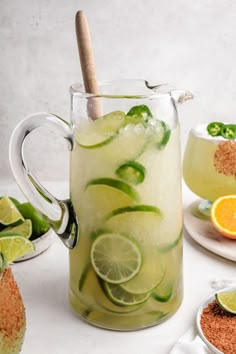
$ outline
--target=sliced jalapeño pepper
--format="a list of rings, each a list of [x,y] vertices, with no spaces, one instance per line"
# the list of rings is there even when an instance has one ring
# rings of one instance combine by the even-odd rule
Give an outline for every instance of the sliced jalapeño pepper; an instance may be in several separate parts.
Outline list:
[[[168,142],[170,138],[171,132],[171,131],[167,125],[164,121],[161,121],[160,123],[163,131],[162,134],[161,140],[156,144],[157,148],[161,150],[162,149],[163,149]]]
[[[208,123],[207,129],[208,133],[212,136],[214,137],[215,136],[219,136],[221,135],[221,131],[224,126],[224,124],[220,122],[213,122],[209,124]]]
[[[222,130],[221,128],[221,133],[222,137],[224,137],[226,139],[232,140],[236,138],[236,125],[232,124],[227,124],[229,125],[223,125]]]
[[[135,161],[129,160],[131,161],[127,161],[123,164],[118,167],[116,171],[116,175],[127,182],[136,185],[142,183],[145,177],[146,171],[145,167],[139,163]]]
[[[144,123],[148,122],[148,121],[152,116],[152,114],[149,108],[145,105],[137,105],[139,106],[134,106],[128,111],[127,115],[128,117],[132,117],[136,122],[140,122]]]

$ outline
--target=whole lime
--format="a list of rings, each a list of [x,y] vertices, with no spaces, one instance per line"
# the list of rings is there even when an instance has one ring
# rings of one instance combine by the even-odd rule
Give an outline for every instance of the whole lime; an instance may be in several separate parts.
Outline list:
[[[45,220],[41,214],[28,202],[24,203],[23,203],[18,206],[18,209],[22,215],[25,219],[30,219],[32,222],[32,234],[30,238],[32,240],[33,240],[39,237],[48,231],[50,227],[49,223]]]

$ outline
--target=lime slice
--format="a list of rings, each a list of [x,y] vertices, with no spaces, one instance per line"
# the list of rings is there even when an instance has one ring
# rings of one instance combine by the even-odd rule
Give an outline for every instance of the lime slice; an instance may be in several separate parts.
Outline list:
[[[216,295],[215,296],[218,303],[223,309],[233,314],[236,314],[236,290],[232,291],[229,291],[216,293]]]
[[[169,243],[161,243],[158,248],[161,253],[165,253],[170,251],[172,249],[176,247],[180,242],[181,241],[182,243],[182,227],[181,230],[177,238],[173,241]]]
[[[28,253],[33,252],[35,248],[33,243],[32,242],[21,235],[14,235],[6,233],[1,233],[0,238],[0,252],[2,252],[4,256],[7,260],[8,262],[12,262],[18,258],[23,256],[27,254]]]
[[[86,186],[86,188],[96,185],[105,185],[105,186],[117,189],[127,195],[132,199],[136,201],[140,200],[139,199],[139,196],[135,189],[131,186],[125,182],[115,179],[111,178],[107,178],[103,177],[105,178],[100,178],[94,179],[88,182]]]
[[[80,295],[84,303],[88,303],[88,299],[90,299],[89,302],[96,310],[104,312],[108,314],[114,313],[117,314],[126,314],[134,311],[138,309],[140,305],[125,307],[117,304],[110,300],[106,293],[103,284],[90,263],[90,267],[83,271],[80,278],[79,285]],[[96,296],[92,296],[92,294],[96,294]],[[85,279],[84,276],[85,272],[86,274]]]
[[[2,276],[4,271],[7,267],[7,262],[2,252],[0,252],[0,279],[1,281],[1,276]]]
[[[159,238],[158,229],[161,219],[161,212],[159,208],[149,205],[135,205],[133,206],[122,207],[114,210],[106,216],[106,220],[105,227],[110,230],[124,234],[132,235],[132,238],[138,243],[142,250],[143,260],[143,264],[138,274],[132,279],[124,284],[121,284],[122,288],[131,293],[140,294],[146,293],[155,288],[162,278],[164,270],[162,259],[163,257],[158,250],[158,246]]]
[[[103,156],[102,154],[103,161],[105,161],[116,166],[123,163],[127,160],[136,160],[145,150],[149,139],[149,135],[147,135],[145,127],[141,124],[135,124],[131,122],[127,121],[126,125],[122,126],[115,138],[111,142],[111,143],[104,146],[103,151]]]
[[[16,199],[12,197],[9,196],[9,199],[14,203],[17,208],[18,208],[18,207],[20,204],[20,202]],[[1,199],[5,196],[1,196],[0,199]]]
[[[139,271],[141,267],[142,261],[142,257],[140,251],[138,247],[135,243],[125,236],[118,233],[105,233],[96,238],[92,245],[91,250],[91,261],[95,271],[102,279],[111,283],[118,284],[126,281],[133,278]]]
[[[47,232],[50,226],[49,225],[37,210],[28,202],[21,204],[18,208],[21,213],[24,217],[26,219],[30,219],[32,223],[32,233],[31,240],[35,239],[40,236]]]
[[[154,290],[152,294],[152,297],[156,300],[160,302],[165,302],[169,301],[172,295],[173,287],[171,283],[161,282],[160,285],[157,286],[157,289]]]
[[[103,146],[107,144],[115,138],[120,128],[124,125],[125,121],[125,113],[120,111],[116,111],[108,114],[94,121],[89,123],[87,127],[76,133],[76,141],[81,147],[90,149],[97,148]]]
[[[97,185],[95,184],[88,187],[82,195],[82,200],[80,197],[80,205],[87,206],[80,209],[80,217],[86,219],[86,226],[88,231],[92,236],[93,239],[99,235],[97,234],[106,233],[109,228],[105,227],[104,223],[106,218],[113,210],[136,203],[130,196],[122,191],[122,190],[105,185]],[[88,214],[90,216],[88,219]],[[100,232],[103,230],[104,232]]]
[[[108,219],[112,217],[126,213],[141,212],[146,212],[150,213],[150,212],[154,213],[158,216],[162,216],[160,209],[154,206],[148,205],[136,205],[132,206],[122,207],[114,210],[107,216],[107,220]]]
[[[142,183],[145,177],[146,171],[145,167],[139,163],[131,160],[132,161],[128,161],[123,164],[119,166],[115,172],[118,177],[125,180],[126,182],[137,185],[137,184]]]
[[[16,223],[16,222],[22,220],[23,222],[24,218],[23,217],[17,208],[14,203],[8,196],[5,196],[0,199],[0,224],[6,225],[10,225]]]
[[[32,233],[32,223],[30,219],[27,219],[22,223],[16,226],[12,227],[8,227],[4,229],[4,230],[0,232],[0,235],[5,232],[10,233],[21,235],[29,239]]]
[[[134,294],[130,293],[125,290],[118,284],[113,284],[105,282],[104,283],[104,287],[108,297],[114,303],[123,306],[130,306],[140,304],[144,302],[150,297],[150,293],[140,294]]]
[[[135,239],[142,248],[142,250],[152,251],[160,242],[161,237],[158,232],[162,219],[162,213],[159,208],[151,205],[144,205],[134,205],[121,207],[113,210],[105,216],[106,222],[104,225],[104,227],[114,232],[118,232],[124,234],[132,235],[133,239]]]
[[[142,294],[150,292],[160,283],[164,275],[165,268],[158,254],[154,252],[151,255],[151,251],[150,254],[146,254],[146,256],[143,261],[143,264],[138,274],[130,280],[124,283],[120,284],[123,289],[133,294]]]

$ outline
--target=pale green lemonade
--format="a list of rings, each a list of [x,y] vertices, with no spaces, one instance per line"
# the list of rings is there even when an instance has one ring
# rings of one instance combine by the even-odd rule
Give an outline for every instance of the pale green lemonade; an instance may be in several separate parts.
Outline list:
[[[71,154],[71,198],[79,223],[79,239],[75,248],[70,251],[70,301],[74,309],[85,319],[98,326],[112,329],[125,330],[147,327],[163,321],[176,311],[182,300],[182,226],[181,203],[181,178],[179,142],[179,126],[170,129],[167,124],[151,116],[149,117],[145,106],[140,106],[133,109],[145,108],[145,114],[141,114],[138,118],[130,111],[129,115],[122,112],[112,112],[94,121],[81,124],[78,130],[75,130],[75,147]]]
[[[235,194],[236,188],[235,162],[236,150],[236,140],[228,140],[218,136],[214,137],[210,136],[207,132],[207,125],[203,125],[196,126],[190,133],[185,152],[183,167],[183,173],[184,179],[189,188],[196,194],[202,198],[213,202],[217,198],[224,195]]]

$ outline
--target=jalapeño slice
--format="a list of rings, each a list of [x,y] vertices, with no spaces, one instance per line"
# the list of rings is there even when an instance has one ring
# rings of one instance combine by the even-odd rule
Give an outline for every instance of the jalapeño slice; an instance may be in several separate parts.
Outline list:
[[[232,124],[227,124],[229,125],[223,125],[223,127],[221,129],[221,134],[225,139],[229,139],[232,140],[236,138],[236,125]]]
[[[136,122],[147,123],[148,121],[152,116],[152,114],[149,108],[145,105],[137,105],[139,106],[134,106],[128,111],[127,115],[128,117],[132,117],[135,123]]]
[[[135,185],[142,183],[145,177],[146,171],[145,167],[139,163],[135,161],[130,160],[119,166],[116,170],[116,175],[127,182],[128,182]]]
[[[221,134],[221,130],[224,126],[224,124],[220,122],[211,122],[213,123],[209,123],[207,127],[207,130],[209,134],[210,135],[214,137],[215,136],[220,136]]]
[[[159,150],[163,149],[168,142],[170,138],[171,132],[170,128],[168,126],[164,121],[160,121],[161,126],[162,130],[160,137],[160,138],[157,142],[156,146]]]

